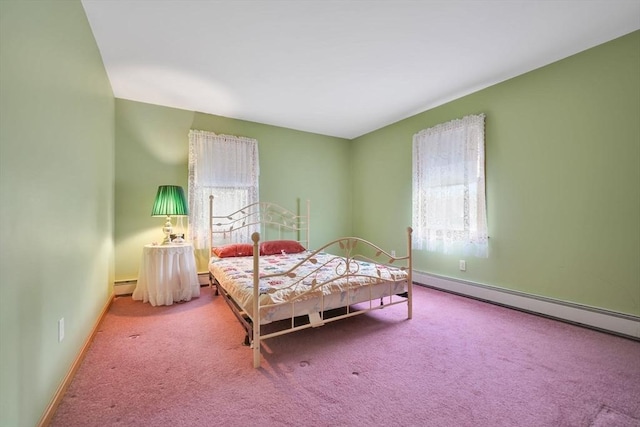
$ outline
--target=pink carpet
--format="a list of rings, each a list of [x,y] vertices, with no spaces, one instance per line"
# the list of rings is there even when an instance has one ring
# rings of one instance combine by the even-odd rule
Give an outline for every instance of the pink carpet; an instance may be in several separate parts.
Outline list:
[[[415,287],[414,318],[406,321],[406,308],[397,306],[268,340],[263,351],[262,369],[253,369],[250,349],[242,345],[244,332],[222,299],[205,287],[199,299],[167,307],[152,307],[127,297],[117,298],[53,419],[52,426],[317,426],[640,426],[640,342],[611,335],[422,287]]]

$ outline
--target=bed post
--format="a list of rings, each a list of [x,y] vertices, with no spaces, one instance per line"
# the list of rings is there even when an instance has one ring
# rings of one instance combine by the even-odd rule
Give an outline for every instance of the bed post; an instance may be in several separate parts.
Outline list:
[[[209,247],[210,245],[209,252],[209,257],[210,257],[212,253],[211,251],[213,247],[213,206],[214,196],[210,194],[209,199]]]
[[[407,284],[408,298],[408,319],[412,319],[412,228],[407,226],[407,233],[408,237],[407,240],[408,244],[407,251],[409,257],[408,260],[408,274],[407,278],[408,282]]]
[[[261,356],[260,353],[261,348],[260,337],[260,324],[259,301],[259,247],[260,233],[254,232],[251,236],[253,243],[253,311],[252,315],[253,343],[252,341],[253,349],[253,362],[254,368],[259,368]]]
[[[310,238],[310,201],[311,200],[307,199],[307,205],[306,226],[306,231],[307,229],[306,236],[306,248],[311,251]]]

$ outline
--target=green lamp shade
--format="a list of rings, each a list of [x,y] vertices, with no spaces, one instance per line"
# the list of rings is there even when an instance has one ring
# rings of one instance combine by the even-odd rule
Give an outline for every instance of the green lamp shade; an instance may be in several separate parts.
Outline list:
[[[152,216],[184,216],[188,215],[188,208],[183,188],[179,186],[163,185],[164,186],[159,186],[152,211]]]

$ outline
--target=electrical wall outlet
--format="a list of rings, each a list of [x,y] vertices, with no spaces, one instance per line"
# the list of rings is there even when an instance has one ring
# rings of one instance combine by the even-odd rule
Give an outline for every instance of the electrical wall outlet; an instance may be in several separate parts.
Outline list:
[[[64,318],[62,318],[58,320],[58,341],[61,342],[63,341],[65,333],[64,324]]]
[[[391,250],[391,256],[394,257],[396,256],[396,252],[395,250]]]
[[[466,261],[464,260],[460,260],[459,263],[459,267],[460,271],[466,271]]]

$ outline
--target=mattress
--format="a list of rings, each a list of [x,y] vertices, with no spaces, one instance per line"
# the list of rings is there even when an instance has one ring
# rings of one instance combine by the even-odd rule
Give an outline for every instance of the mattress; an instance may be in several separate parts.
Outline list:
[[[283,319],[304,315],[308,315],[363,302],[375,300],[405,292],[406,286],[407,272],[401,269],[364,261],[356,261],[321,252],[314,255],[309,251],[296,254],[284,254],[260,256],[259,302],[261,307],[260,314],[260,323],[264,324]],[[209,270],[218,283],[249,316],[256,322],[253,313],[253,256],[224,258],[212,257],[209,264]]]

